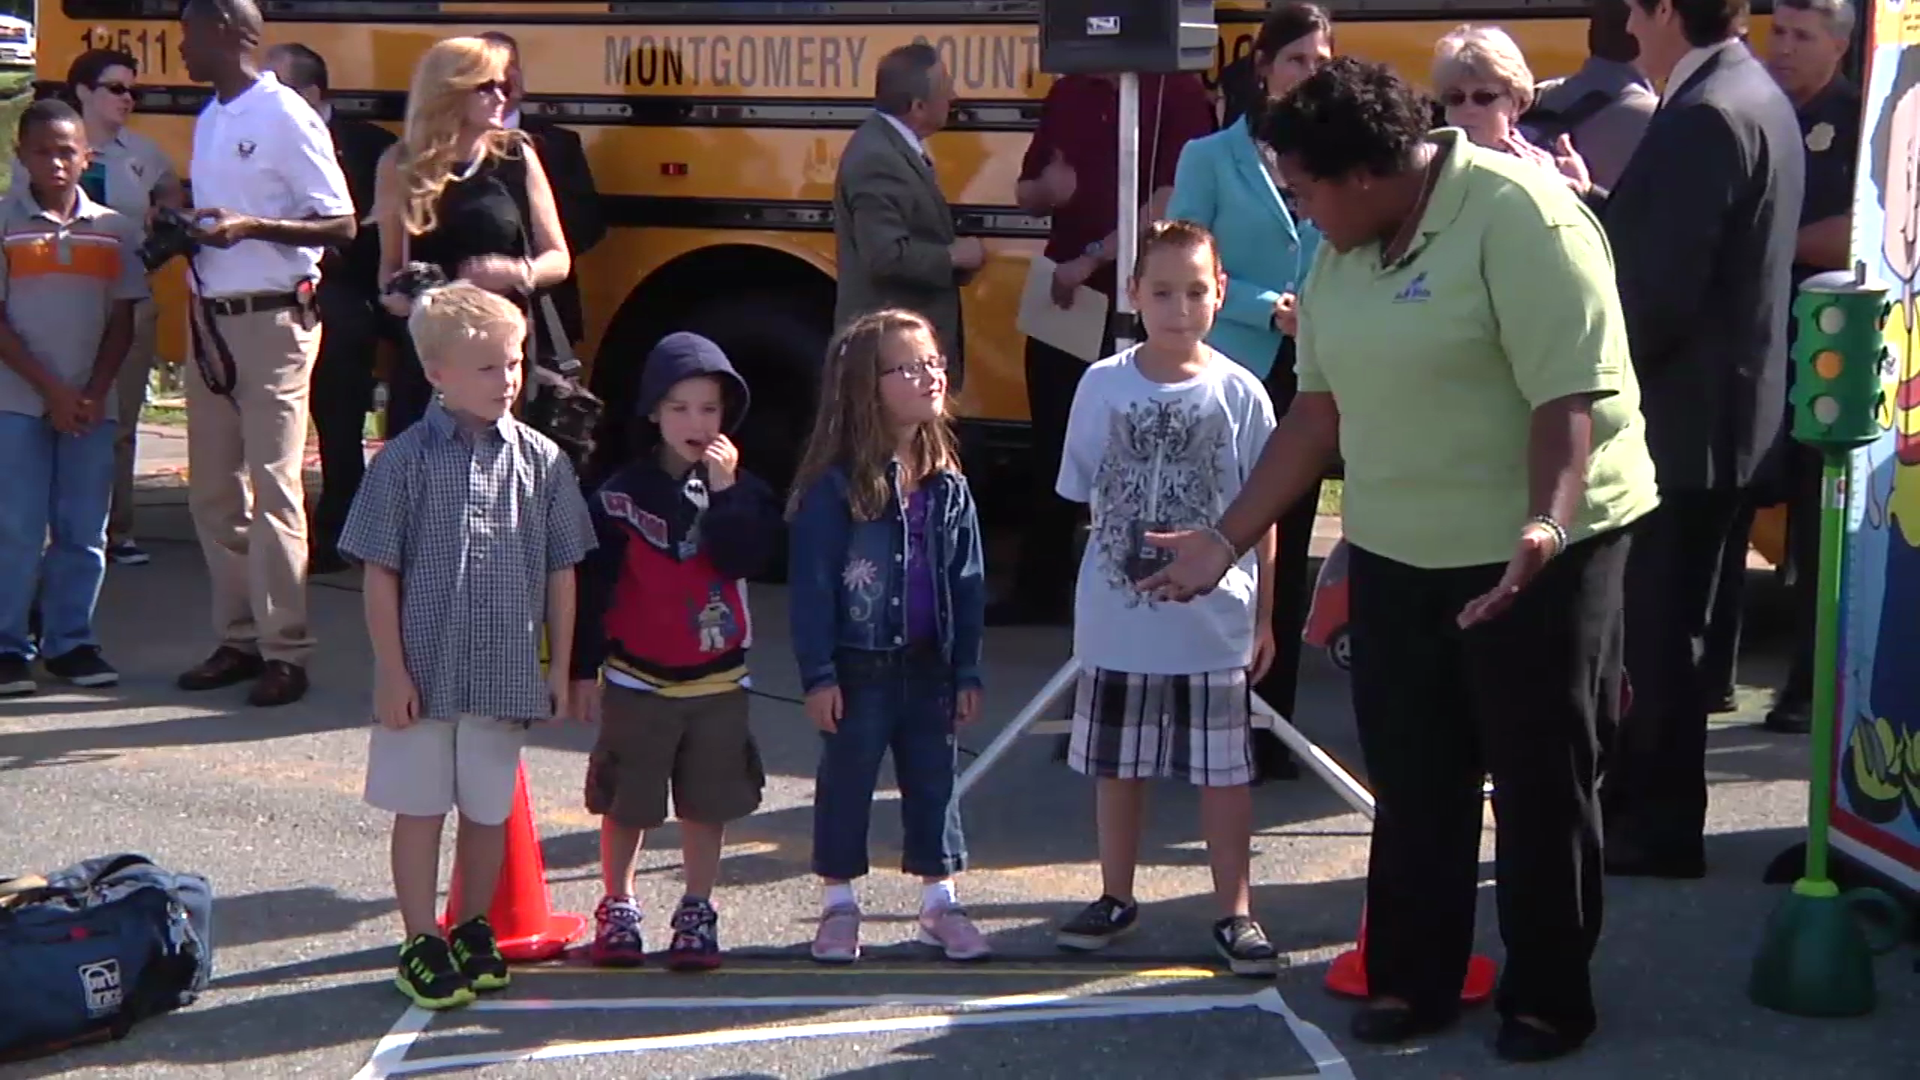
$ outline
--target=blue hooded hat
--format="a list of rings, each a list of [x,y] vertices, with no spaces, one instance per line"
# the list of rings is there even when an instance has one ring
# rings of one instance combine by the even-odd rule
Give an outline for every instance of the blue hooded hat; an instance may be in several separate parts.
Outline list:
[[[731,364],[724,351],[709,338],[689,332],[676,332],[663,337],[649,353],[641,376],[634,413],[641,418],[649,418],[674,385],[688,378],[707,376],[716,377],[722,386],[723,404],[722,430],[731,435],[746,416],[750,398],[748,386]]]

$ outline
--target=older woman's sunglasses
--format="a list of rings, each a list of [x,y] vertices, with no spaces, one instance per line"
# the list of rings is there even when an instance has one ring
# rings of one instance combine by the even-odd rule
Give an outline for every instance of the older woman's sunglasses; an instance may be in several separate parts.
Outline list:
[[[1443,104],[1449,108],[1460,108],[1469,102],[1480,107],[1490,107],[1504,96],[1500,91],[1481,89],[1469,93],[1458,90],[1448,91],[1442,98]]]
[[[95,89],[104,90],[117,97],[131,97],[135,92],[135,88],[126,84],[115,82],[102,82],[93,84]]]

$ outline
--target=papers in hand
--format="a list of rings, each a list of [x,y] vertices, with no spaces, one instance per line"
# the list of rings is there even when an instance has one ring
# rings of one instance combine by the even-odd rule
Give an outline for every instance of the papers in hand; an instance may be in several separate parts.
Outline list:
[[[1017,317],[1017,328],[1023,334],[1091,363],[1099,359],[1108,315],[1109,300],[1104,294],[1083,285],[1076,289],[1071,307],[1063,309],[1053,301],[1052,286],[1056,265],[1052,260],[1036,255],[1031,259]]]

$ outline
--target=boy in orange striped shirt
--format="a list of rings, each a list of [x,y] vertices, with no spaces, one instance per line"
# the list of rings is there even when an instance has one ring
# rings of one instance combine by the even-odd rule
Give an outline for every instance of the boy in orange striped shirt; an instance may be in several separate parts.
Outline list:
[[[113,479],[114,420],[104,407],[132,341],[134,303],[149,294],[132,221],[89,198],[78,184],[90,157],[83,124],[72,107],[51,98],[31,104],[19,120],[18,152],[27,176],[0,203],[0,458],[7,476],[0,488],[0,697],[34,693],[37,687],[31,664],[39,654],[48,674],[75,686],[114,686],[119,675],[102,657],[91,623],[105,567],[105,533]],[[27,632],[37,590],[42,631],[36,641]]]

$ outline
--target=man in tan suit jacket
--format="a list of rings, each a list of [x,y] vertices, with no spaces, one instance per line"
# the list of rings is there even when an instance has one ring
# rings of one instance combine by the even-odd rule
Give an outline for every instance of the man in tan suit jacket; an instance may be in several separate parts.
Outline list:
[[[834,200],[838,279],[835,319],[838,326],[866,313],[894,306],[914,311],[932,321],[949,366],[950,384],[957,393],[965,373],[959,288],[984,262],[984,248],[977,238],[956,238],[951,210],[941,190],[924,139],[945,126],[953,96],[951,79],[933,46],[914,43],[889,52],[876,67],[876,110],[853,134],[843,151],[836,179]]]

